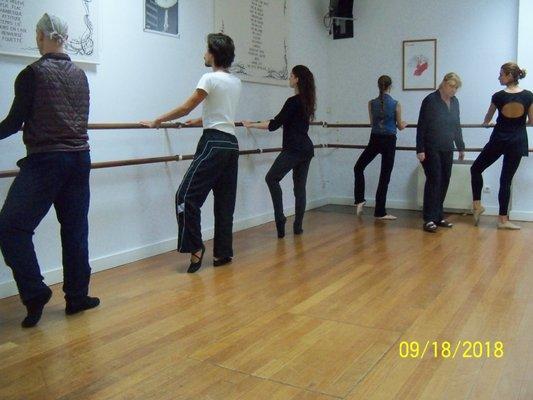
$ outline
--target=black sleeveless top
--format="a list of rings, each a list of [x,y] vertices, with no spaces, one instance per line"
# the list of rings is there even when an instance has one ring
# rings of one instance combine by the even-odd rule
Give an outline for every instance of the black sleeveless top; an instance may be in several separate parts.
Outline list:
[[[526,126],[528,112],[533,102],[533,93],[527,90],[523,90],[517,93],[508,93],[504,89],[492,95],[492,103],[498,108],[498,115],[495,127],[490,140],[497,142],[508,149],[512,152],[517,152],[524,156],[528,156],[528,140]],[[523,106],[524,110],[523,114],[515,118],[511,118],[504,115],[502,111],[505,106],[511,103],[517,103]]]

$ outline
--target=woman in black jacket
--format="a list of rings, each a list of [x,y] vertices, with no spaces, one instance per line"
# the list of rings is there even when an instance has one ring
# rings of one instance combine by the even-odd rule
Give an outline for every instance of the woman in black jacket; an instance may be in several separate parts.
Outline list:
[[[308,135],[309,123],[314,117],[316,106],[316,94],[314,76],[306,66],[298,65],[292,69],[289,79],[290,87],[294,89],[295,95],[288,98],[279,114],[271,120],[255,122],[243,121],[243,125],[247,128],[253,128],[274,131],[283,126],[283,149],[266,175],[266,181],[271,194],[273,203],[278,237],[282,239],[285,235],[285,228],[286,218],[283,210],[282,191],[279,183],[288,172],[292,169],[293,175],[295,202],[295,217],[293,229],[295,235],[303,233],[302,224],[306,206],[306,184],[309,166],[314,153],[314,146]]]
[[[423,215],[424,221],[423,229],[428,232],[435,233],[438,227],[452,228],[453,224],[443,218],[443,205],[446,195],[451,175],[453,159],[454,143],[459,151],[459,159],[464,159],[464,145],[460,123],[459,103],[455,95],[461,85],[461,81],[458,75],[454,73],[447,73],[444,78],[438,90],[428,95],[423,101],[421,106],[417,128],[416,150],[418,159],[422,164],[426,177],[424,193]]]

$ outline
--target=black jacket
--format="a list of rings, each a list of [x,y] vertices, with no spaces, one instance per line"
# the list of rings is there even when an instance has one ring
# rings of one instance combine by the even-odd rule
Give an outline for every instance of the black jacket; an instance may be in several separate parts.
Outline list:
[[[427,150],[444,151],[450,151],[454,150],[454,142],[457,149],[464,152],[465,147],[462,135],[462,130],[460,126],[460,119],[459,102],[455,96],[451,98],[450,107],[443,101],[438,90],[428,95],[423,101],[420,110],[417,129],[416,150],[418,154]]]

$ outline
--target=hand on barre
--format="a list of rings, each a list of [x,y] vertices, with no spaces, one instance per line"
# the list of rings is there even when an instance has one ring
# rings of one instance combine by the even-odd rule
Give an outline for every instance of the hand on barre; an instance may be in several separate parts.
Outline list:
[[[185,126],[190,127],[201,127],[203,126],[203,122],[202,118],[195,118],[197,119],[193,119],[187,120],[184,124]]]
[[[482,126],[486,128],[491,128],[495,126],[496,125],[492,122],[484,122],[483,121]]]
[[[244,127],[248,129],[252,128],[265,130],[268,129],[269,123],[271,121],[257,121],[243,120],[242,123]]]
[[[156,119],[152,121],[146,120],[148,121],[140,121],[140,124],[146,127],[151,128],[159,129],[161,127],[162,121],[158,119]]]

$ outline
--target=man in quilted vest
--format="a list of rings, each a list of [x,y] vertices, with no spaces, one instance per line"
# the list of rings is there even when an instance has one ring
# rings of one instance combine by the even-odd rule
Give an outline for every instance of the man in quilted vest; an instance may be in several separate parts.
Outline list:
[[[11,186],[0,215],[0,247],[6,263],[12,269],[21,299],[27,310],[27,316],[22,322],[23,327],[34,327],[39,321],[44,307],[52,295],[51,289],[44,283],[34,249],[32,238],[34,231],[53,205],[61,228],[62,256],[64,276],[63,288],[66,302],[65,312],[69,315],[98,306],[100,299],[88,296],[90,269],[88,258],[88,226],[90,157],[87,130],[89,110],[89,89],[86,74],[71,62],[63,47],[67,39],[67,25],[58,17],[46,13],[37,24],[36,41],[42,57],[21,72],[15,81],[15,98],[8,116],[0,124],[0,140],[18,132],[23,124],[23,140],[27,149],[27,156],[17,163],[21,170]]]

